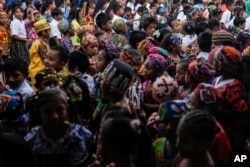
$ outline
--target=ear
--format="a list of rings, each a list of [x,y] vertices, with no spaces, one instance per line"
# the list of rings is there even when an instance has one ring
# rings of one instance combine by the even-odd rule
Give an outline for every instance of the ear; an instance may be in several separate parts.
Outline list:
[[[58,64],[60,65],[58,66],[60,69],[63,68],[66,63],[64,62],[66,61],[62,61]]]

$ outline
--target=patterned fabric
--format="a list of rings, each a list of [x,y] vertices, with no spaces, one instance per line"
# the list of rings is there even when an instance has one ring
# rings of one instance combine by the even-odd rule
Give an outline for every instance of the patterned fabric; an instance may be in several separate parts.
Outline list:
[[[221,80],[221,77],[217,77],[214,81],[213,84],[216,89],[222,94],[224,99],[225,99],[225,106],[228,107],[234,111],[239,112],[244,112],[248,111],[248,107],[245,95],[245,91],[244,88],[242,84],[239,80],[231,79],[225,80]]]
[[[65,85],[65,83],[70,75],[71,74],[68,70],[66,66],[65,66],[58,72],[59,80],[59,86],[62,86],[64,83]]]
[[[94,20],[92,16],[88,13],[85,17],[85,18],[82,22],[82,26],[83,30],[90,32],[93,32],[95,29]]]
[[[238,52],[235,48],[228,46],[223,47],[218,53],[217,53],[215,57],[216,61],[220,64],[225,64],[223,63],[235,65],[240,65],[240,64],[242,61],[242,57],[239,51]]]
[[[87,32],[87,34],[86,32],[82,38],[82,39],[81,43],[82,47],[86,47],[91,44],[95,44],[96,43],[97,45],[98,42],[96,37],[92,34]]]
[[[204,105],[209,105],[209,107],[215,109],[219,110],[222,107],[224,100],[222,96],[221,92],[220,92],[216,89],[215,89],[213,85],[208,84],[204,83],[200,83],[194,90],[194,92],[196,95]]]
[[[154,152],[155,153],[156,165],[158,167],[163,167],[170,166],[172,165],[168,164],[165,158],[165,156],[167,148],[167,139],[164,137],[160,138],[159,138],[152,143]]]
[[[121,43],[119,42],[121,37],[121,40],[123,38],[127,38],[123,35],[115,34],[112,36],[112,40],[114,44],[116,47],[120,47],[124,48],[128,43],[128,40],[127,39],[125,40],[124,41],[120,46],[119,44]]]
[[[33,23],[28,19],[24,20],[24,21],[27,34],[27,35],[31,40],[32,38],[33,43],[38,37],[37,32],[34,27]]]
[[[168,53],[168,51],[160,47],[151,47],[149,51],[151,55],[152,54],[159,54],[165,57],[167,57]]]
[[[159,76],[153,84],[152,88],[153,94],[153,98],[159,102],[161,103],[162,102],[166,100],[170,100],[174,98],[176,98],[178,91],[178,87],[177,83],[172,77],[168,76],[161,76],[160,78]]]
[[[16,40],[13,38],[11,38],[11,40],[10,53],[12,57],[19,57],[21,58],[29,64],[30,60],[28,48],[25,42],[20,41]]]
[[[88,156],[88,149],[91,144],[92,144],[94,139],[92,133],[81,125],[77,125],[68,123],[66,132],[64,136],[58,140],[53,140],[47,137],[43,127],[42,126],[38,126],[32,129],[30,133],[27,134],[24,138],[30,147],[37,161],[36,164],[44,164],[45,167],[48,162],[47,166],[52,164],[56,167],[60,161],[64,161],[70,163],[67,165],[72,166],[74,166],[79,164],[85,161]],[[44,157],[46,156],[51,157],[58,155],[56,156],[65,155],[67,156],[63,157],[67,159],[57,159],[59,162],[56,162],[56,159],[50,159],[51,161],[47,161],[45,160],[49,160]],[[40,156],[44,156],[43,158]]]
[[[147,56],[149,54],[150,48],[155,47],[156,44],[155,41],[154,41],[150,39],[145,39],[143,40],[137,44],[137,50],[139,50],[143,56]]]
[[[153,112],[149,117],[147,121],[147,122],[146,126],[154,128],[157,132],[159,128],[160,118],[157,112]]]
[[[126,21],[125,23],[124,19],[118,18],[119,19],[115,19],[112,23],[112,29],[117,33],[121,33],[119,32],[125,33],[126,31]]]
[[[116,48],[114,43],[112,39],[113,35],[112,32],[110,32],[102,31],[106,37],[106,40],[109,42],[107,43],[106,44],[109,49],[113,49]]]
[[[63,20],[59,22],[58,24],[58,28],[62,34],[63,33],[64,33],[68,31],[70,27],[70,22],[67,20]]]
[[[186,100],[175,100],[171,101],[167,101],[161,104],[159,108],[160,121],[163,122],[170,120],[168,119],[174,116],[181,116],[188,112],[189,110],[188,101]]]
[[[122,51],[119,56],[119,59],[128,64],[136,71],[138,71],[140,68],[143,62],[143,56],[135,49],[127,49],[123,51]]]
[[[71,37],[72,42],[73,40],[73,45],[76,46],[80,46],[80,41],[81,41],[79,37],[78,38],[78,34],[81,32],[81,28],[79,24],[75,18],[71,23],[73,26],[75,30],[76,31],[74,36]]]
[[[144,74],[145,68],[153,69],[157,72],[162,73],[166,70],[168,64],[165,58],[162,56],[158,54],[150,54],[147,58],[145,62],[143,64],[140,70],[140,73]]]
[[[234,36],[228,32],[223,30],[219,30],[221,31],[218,31],[214,33],[213,32],[212,38],[212,42],[215,43],[231,42],[235,41],[234,40]]]
[[[189,64],[188,69],[189,74],[198,81],[201,82],[207,82],[212,76],[215,72],[214,67],[205,60],[203,59],[197,59],[195,60],[194,60]]]
[[[60,45],[61,46],[68,50],[70,54],[71,53],[74,51],[74,46],[72,40],[68,38],[65,37],[61,40]]]
[[[0,26],[0,46],[3,50],[3,53],[1,53],[5,56],[8,56],[9,55],[10,43],[10,36],[9,32],[6,27],[2,26]]]

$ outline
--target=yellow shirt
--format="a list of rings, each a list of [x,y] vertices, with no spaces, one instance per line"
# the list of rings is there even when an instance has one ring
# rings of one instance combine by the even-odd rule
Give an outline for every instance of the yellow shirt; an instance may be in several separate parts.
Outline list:
[[[81,30],[81,28],[79,24],[75,18],[72,22],[72,24],[75,30],[75,35],[71,37],[71,39],[73,43],[74,46],[80,46],[80,41],[78,36],[77,35]]]
[[[30,78],[31,77],[32,84],[34,87],[35,81],[35,75],[40,71],[45,68],[45,66],[42,58],[44,58],[45,57],[47,52],[48,52],[49,48],[48,44],[43,41],[39,39],[37,39],[32,45],[29,51],[30,55],[29,73]]]

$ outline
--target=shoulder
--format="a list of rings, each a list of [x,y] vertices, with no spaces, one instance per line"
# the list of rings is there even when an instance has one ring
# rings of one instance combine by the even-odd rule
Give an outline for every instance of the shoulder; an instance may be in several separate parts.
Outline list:
[[[71,135],[73,140],[76,141],[85,143],[86,146],[91,145],[94,141],[94,137],[92,133],[87,129],[81,125],[77,124],[70,124],[71,131],[70,134]]]
[[[24,138],[25,141],[29,143],[30,142],[34,140],[38,137],[39,131],[40,133],[41,127],[39,126],[32,128],[30,132],[26,134],[26,136]]]

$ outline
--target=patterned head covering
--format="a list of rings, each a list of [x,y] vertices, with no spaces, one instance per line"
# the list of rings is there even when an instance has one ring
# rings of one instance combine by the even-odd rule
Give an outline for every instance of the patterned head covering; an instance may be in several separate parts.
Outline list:
[[[167,8],[165,7],[159,7],[158,12],[158,14],[162,16],[167,12]]]
[[[242,57],[239,51],[234,48],[229,46],[224,46],[226,47],[221,48],[217,53],[215,56],[215,58],[216,62],[220,64],[224,64],[237,65],[237,66],[241,64],[242,62]]]
[[[177,116],[178,117],[179,115],[179,117],[183,115],[189,111],[188,101],[180,100],[174,100],[172,101],[167,101],[161,104],[159,108],[158,112],[160,116],[160,121],[162,122],[166,122],[170,119],[169,118]]]
[[[153,98],[157,101],[161,103],[162,102],[166,100],[171,100],[171,99],[176,97],[177,96],[178,88],[177,82],[171,77],[169,76],[161,76],[160,78],[159,76],[153,84],[152,88],[152,92]]]
[[[115,19],[112,24],[112,27],[115,32],[126,32],[126,23],[123,19],[119,18],[117,19]]]
[[[62,34],[63,33],[64,33],[68,31],[70,27],[70,22],[66,20],[63,20],[59,22],[58,24],[58,28]]]
[[[151,127],[157,131],[158,131],[159,127],[160,119],[160,117],[157,112],[153,112],[149,117],[147,121],[147,122],[146,126],[149,127]]]
[[[157,42],[151,39],[145,39],[143,40],[137,44],[137,50],[139,50],[143,56],[147,56],[149,54],[150,48],[155,47],[157,44],[158,46]]]
[[[4,11],[0,11],[0,18],[7,17],[7,13]]]
[[[222,30],[218,31],[212,34],[212,42],[215,43],[220,43],[222,44],[226,42],[233,43],[234,41],[234,36],[230,33],[226,31]]]
[[[213,87],[214,86],[209,84],[203,83],[199,83],[201,84],[197,85],[193,92],[195,93],[195,94],[200,100],[204,105],[210,105],[208,106],[214,109],[216,108],[218,109],[222,107],[223,102],[223,98],[222,94],[218,90]]]
[[[119,59],[124,62],[130,65],[131,65],[131,67],[135,70],[139,70],[143,62],[143,57],[140,52],[135,49],[127,49],[123,51],[120,54]]]
[[[245,48],[242,53],[242,56],[249,56],[250,54],[250,46],[249,46]]]
[[[118,59],[114,59],[105,69],[103,75],[103,79],[106,84],[110,84],[111,88],[115,89],[116,90],[122,94],[129,88],[130,84],[132,81],[134,76],[134,72],[132,68],[126,63],[123,62]]]
[[[145,62],[143,64],[140,70],[142,73],[145,69],[146,68],[153,69],[158,72],[161,73],[163,73],[166,69],[168,64],[167,63],[166,59],[162,56],[158,54],[150,54],[147,58]]]
[[[212,76],[215,72],[214,67],[205,60],[203,59],[198,59],[194,60],[189,64],[188,69],[189,74],[198,81],[201,82],[205,82],[212,77]]]
[[[0,95],[0,113],[5,115],[6,117],[6,118],[19,116],[20,115],[22,114],[22,110],[23,102],[21,94],[19,92],[12,90],[5,89]]]
[[[149,51],[151,55],[152,54],[159,54],[165,57],[167,56],[168,52],[168,51],[160,47],[151,47]]]
[[[47,30],[50,29],[50,26],[46,19],[42,19],[44,20],[40,20],[36,22],[35,21],[34,27],[37,33],[43,31],[43,30]]]
[[[35,76],[35,83],[38,84],[44,80],[48,78],[55,77],[53,78],[57,78],[59,77],[56,71],[50,68],[46,68],[38,72]]]
[[[92,34],[88,32],[86,33],[85,33],[83,37],[82,36],[82,40],[81,43],[82,47],[86,47],[91,44],[97,44],[98,42],[97,38],[95,38],[97,37]]]
[[[181,36],[179,36],[181,35],[177,33],[173,33],[170,38],[172,39],[173,44],[177,44],[181,42],[182,40]]]

